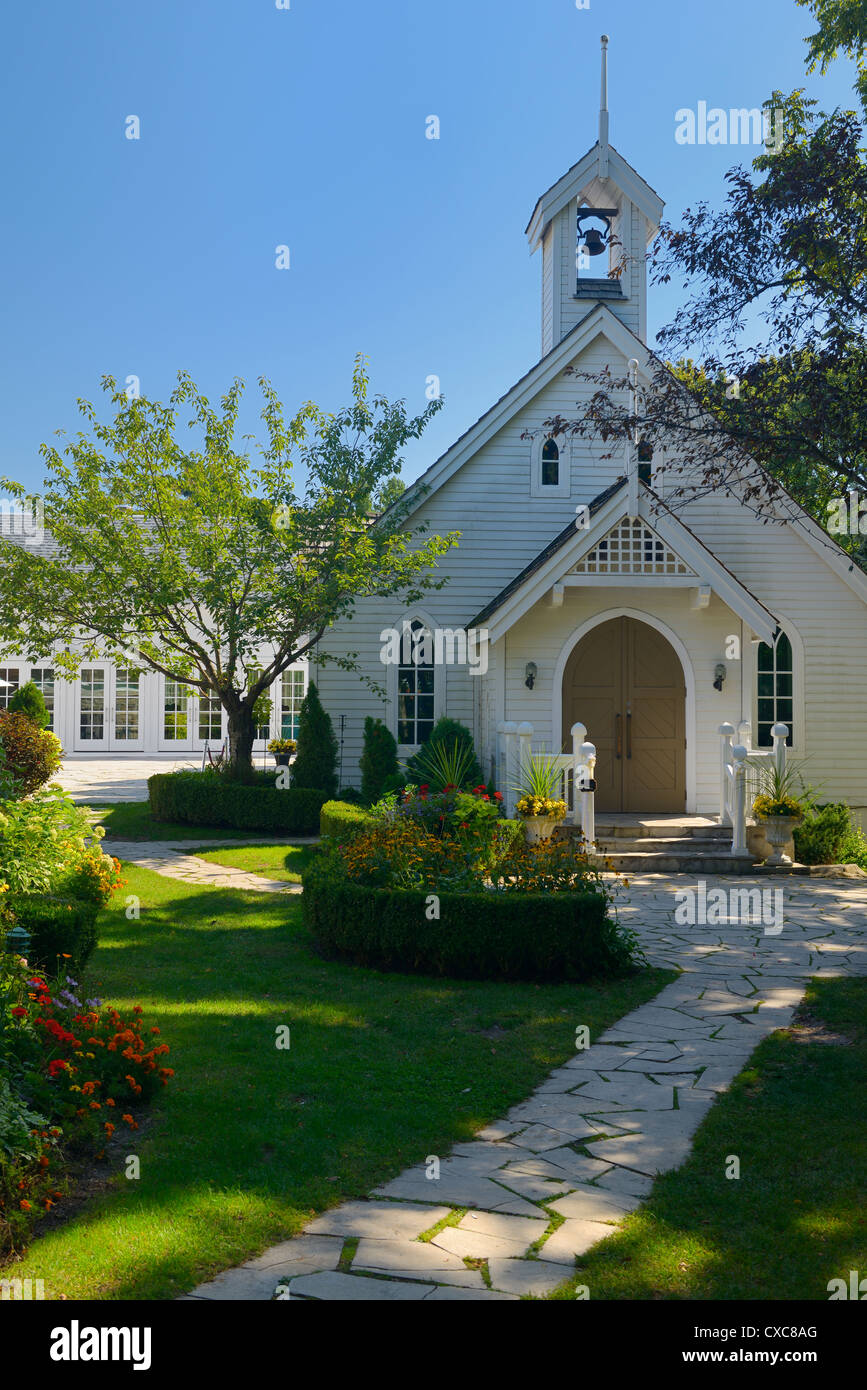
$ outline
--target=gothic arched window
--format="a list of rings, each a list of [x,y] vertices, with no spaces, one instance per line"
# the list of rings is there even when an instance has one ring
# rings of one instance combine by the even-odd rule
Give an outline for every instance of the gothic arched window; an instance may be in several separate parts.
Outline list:
[[[433,646],[431,635],[424,624],[417,618],[403,625],[400,662],[397,675],[397,743],[403,746],[416,747],[425,742],[432,732],[434,724],[435,671]]]
[[[787,725],[790,730],[787,745],[791,747],[795,743],[794,716],[794,663],[792,642],[785,632],[779,631],[772,645],[763,642],[758,645],[757,658],[757,733],[756,746],[760,748],[770,748],[774,745],[771,731],[774,723],[779,722]]]

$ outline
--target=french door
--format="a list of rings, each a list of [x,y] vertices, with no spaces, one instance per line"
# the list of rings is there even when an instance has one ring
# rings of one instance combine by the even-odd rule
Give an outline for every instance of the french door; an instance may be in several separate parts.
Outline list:
[[[77,687],[75,745],[77,751],[141,751],[143,747],[141,693],[141,673],[130,668],[114,667],[103,662],[81,667]]]
[[[166,678],[161,678],[160,741],[159,746],[162,751],[202,751],[207,744],[214,752],[218,751],[226,735],[224,712],[218,697],[201,695],[189,686]]]

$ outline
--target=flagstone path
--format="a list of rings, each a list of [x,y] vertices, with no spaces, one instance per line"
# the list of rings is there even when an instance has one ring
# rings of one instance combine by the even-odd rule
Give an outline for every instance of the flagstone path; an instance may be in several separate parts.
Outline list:
[[[678,1167],[688,1155],[693,1135],[718,1093],[726,1089],[763,1037],[788,1024],[810,977],[867,973],[867,886],[856,882],[790,878],[773,881],[784,893],[783,932],[775,936],[735,918],[710,927],[675,924],[676,891],[696,884],[686,875],[635,878],[619,897],[619,915],[637,931],[650,963],[684,972],[658,995],[614,1024],[591,1046],[551,1073],[529,1099],[433,1164],[429,1156],[362,1200],[348,1202],[310,1221],[304,1233],[196,1288],[185,1300],[266,1300],[270,1298],[397,1301],[504,1300],[548,1292],[570,1277],[577,1257],[606,1235],[649,1194],[655,1175]],[[768,880],[706,878],[707,891],[767,887]],[[339,1268],[346,1241],[358,1241],[349,1269]],[[467,1261],[486,1261],[489,1285]],[[552,1216],[563,1219],[552,1231]]]
[[[168,877],[196,885],[253,891],[296,894],[301,892],[301,884],[283,880],[270,880],[256,874],[205,860],[189,852],[194,849],[220,849],[272,843],[284,845],[309,845],[317,842],[318,837],[295,840],[259,838],[248,840],[192,840],[187,842],[167,841],[128,841],[104,838],[101,843],[105,853]]]

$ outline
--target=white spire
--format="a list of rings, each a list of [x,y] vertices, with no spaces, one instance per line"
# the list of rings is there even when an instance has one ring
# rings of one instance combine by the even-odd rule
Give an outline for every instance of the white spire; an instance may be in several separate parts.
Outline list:
[[[599,128],[599,143],[600,147],[599,168],[599,175],[601,179],[608,179],[609,118],[608,103],[608,50],[609,38],[605,34],[601,38],[602,59],[601,72],[601,94]]]

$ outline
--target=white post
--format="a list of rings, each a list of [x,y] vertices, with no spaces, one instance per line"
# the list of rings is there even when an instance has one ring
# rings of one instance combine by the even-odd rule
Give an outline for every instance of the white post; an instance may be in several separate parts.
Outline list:
[[[518,725],[517,732],[518,759],[516,780],[520,780],[530,760],[532,753],[532,739],[534,730],[532,723],[526,721]]]
[[[509,721],[498,724],[498,732],[500,747],[500,767],[499,788],[503,794],[507,818],[513,818],[515,813],[516,794],[513,785],[515,778],[517,723]]]
[[[591,852],[595,850],[596,837],[595,832],[595,793],[588,785],[584,784],[581,791],[581,826],[587,850]],[[596,759],[597,757],[596,748],[591,742],[586,742],[581,745],[580,756],[591,781],[595,778]]]
[[[728,789],[729,767],[732,757],[732,742],[735,732],[734,726],[729,723],[724,723],[719,728],[719,733],[721,737],[720,792],[720,825],[731,824],[731,818],[728,811]]]
[[[777,771],[781,777],[785,772],[787,756],[787,741],[790,729],[784,724],[779,722],[774,724],[771,731],[774,744],[774,758]]]
[[[737,728],[737,735],[738,743],[746,748],[749,752],[753,750],[752,735],[752,726],[750,720],[744,719],[739,722]]]
[[[572,749],[573,801],[571,823],[576,826],[580,824],[580,802],[579,791],[580,785],[581,747],[587,736],[587,729],[581,722],[577,722],[571,727]]]
[[[731,855],[747,855],[746,836],[746,768],[747,750],[741,745],[737,745],[732,748],[734,790],[733,811],[733,833]]]

